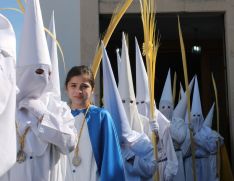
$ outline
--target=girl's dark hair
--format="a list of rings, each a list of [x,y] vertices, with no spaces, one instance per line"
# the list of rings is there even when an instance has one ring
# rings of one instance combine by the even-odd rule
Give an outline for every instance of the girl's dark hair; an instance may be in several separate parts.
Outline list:
[[[67,75],[65,82],[65,87],[67,88],[68,83],[71,79],[72,77],[77,76],[84,75],[88,75],[88,81],[93,89],[95,84],[94,80],[94,76],[92,71],[88,66],[82,65],[80,66],[75,66],[70,69]]]

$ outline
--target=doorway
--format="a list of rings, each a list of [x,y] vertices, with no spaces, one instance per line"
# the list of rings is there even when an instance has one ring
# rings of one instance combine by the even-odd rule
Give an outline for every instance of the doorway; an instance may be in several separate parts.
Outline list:
[[[203,112],[204,119],[208,113],[210,108],[215,100],[215,96],[211,76],[211,72],[212,72],[216,81],[218,93],[220,116],[220,134],[224,137],[226,145],[230,153],[229,114],[228,115],[227,87],[225,49],[224,16],[222,12],[207,13],[160,13],[156,15],[157,23],[157,30],[159,33],[161,38],[160,43],[161,45],[158,52],[156,69],[155,92],[155,98],[157,105],[158,105],[169,67],[171,70],[172,82],[173,80],[174,71],[177,73],[176,100],[178,99],[179,86],[179,82],[181,82],[184,88],[184,80],[180,46],[177,23],[177,17],[179,14],[185,44],[188,70],[188,76],[190,81],[195,74],[199,77],[198,78]],[[143,42],[143,34],[141,18],[141,14],[125,14],[113,34],[107,47],[107,50],[116,79],[118,83],[116,49],[121,47],[122,32],[128,33],[129,51],[134,84],[135,84],[135,43],[134,38],[137,37],[139,45],[141,46]],[[99,19],[100,21],[100,33],[103,34],[107,28],[108,25],[111,18],[111,14],[101,14]],[[213,129],[216,130],[217,124],[216,113],[213,119]],[[194,50],[194,46],[198,47],[198,51]]]

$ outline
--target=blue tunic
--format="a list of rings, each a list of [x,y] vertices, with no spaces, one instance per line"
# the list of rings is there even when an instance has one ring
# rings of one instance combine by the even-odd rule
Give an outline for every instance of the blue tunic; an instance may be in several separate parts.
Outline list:
[[[101,181],[125,181],[124,174],[124,169],[118,137],[115,128],[114,123],[108,111],[102,108],[97,107],[93,105],[91,105],[87,114],[86,117],[90,139],[93,151]],[[73,116],[77,116],[80,112],[80,110],[73,110],[72,111]],[[85,111],[86,110],[81,110],[84,114]]]

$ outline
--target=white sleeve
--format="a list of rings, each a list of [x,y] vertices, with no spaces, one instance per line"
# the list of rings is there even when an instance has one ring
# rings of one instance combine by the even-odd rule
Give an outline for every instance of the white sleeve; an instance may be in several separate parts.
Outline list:
[[[125,149],[124,153],[123,153],[126,170],[131,174],[134,175],[144,178],[151,178],[154,174],[157,168],[157,161],[153,159],[153,151],[149,152],[143,156],[144,155],[139,156],[129,149]]]
[[[74,124],[74,119],[71,114],[70,109],[61,106],[61,109],[57,109],[57,111],[52,111],[46,106],[42,108],[38,106],[44,106],[43,102],[39,102],[40,104],[37,103],[33,105],[36,102],[32,102],[32,109],[38,109],[43,119],[39,121],[37,117],[31,112],[31,107],[24,109],[18,110],[17,115],[19,122],[20,122],[19,127],[19,132],[23,133],[22,131],[28,126],[30,126],[30,130],[26,139],[25,149],[30,153],[32,151],[38,155],[42,155],[46,148],[48,143],[53,145],[57,147],[59,151],[65,154],[73,150],[75,146],[77,138],[76,137],[76,130]],[[22,105],[27,105],[27,99]],[[31,102],[29,102],[28,104],[29,106]]]
[[[174,148],[171,137],[170,132],[168,127],[167,129],[165,129],[164,135],[162,139],[163,139],[163,149],[165,149],[165,151],[167,158],[167,162],[166,167],[164,173],[164,175],[169,176],[176,175],[178,168],[178,162]]]
[[[151,142],[147,135],[144,133],[142,133],[136,141],[130,145],[130,149],[137,155],[140,156],[145,155],[152,151],[153,149],[152,143]]]
[[[186,126],[184,122],[184,120],[177,118],[172,118],[172,120],[170,126],[170,133],[173,140],[174,141],[179,145],[180,145],[184,142],[186,135]]]
[[[164,173],[165,177],[167,178],[171,176],[176,175],[178,168],[178,162],[174,148],[172,140],[170,133],[170,122],[165,118],[167,117],[163,116],[161,112],[158,112],[158,116],[157,118],[159,125],[159,137],[161,141],[162,139],[162,148],[165,153],[166,153],[167,161],[166,167]]]
[[[147,178],[151,178],[154,174],[157,168],[157,162],[156,160],[152,160],[153,154],[154,153],[146,155],[144,156],[146,157],[143,157],[135,156],[133,167],[134,172],[139,174],[142,177]],[[147,157],[148,155],[148,159]]]
[[[203,148],[207,151],[211,153],[212,153],[216,152],[217,148],[217,144],[215,143],[219,140],[217,139],[219,138],[212,136],[212,131],[209,127],[203,126],[194,136],[194,140],[196,144]]]
[[[46,141],[58,147],[61,152],[65,154],[69,151],[69,152],[73,150],[75,146],[76,142],[76,130],[73,128],[74,122],[75,121],[71,120],[66,122],[62,120],[60,121],[59,121],[54,117],[51,115],[45,115],[43,119],[41,124],[38,124],[38,136],[45,141]]]

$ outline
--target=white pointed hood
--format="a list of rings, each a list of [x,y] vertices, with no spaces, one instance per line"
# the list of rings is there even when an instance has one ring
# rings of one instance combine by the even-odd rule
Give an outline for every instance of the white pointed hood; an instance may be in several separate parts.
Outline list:
[[[142,101],[146,102],[150,102],[149,92],[148,85],[148,79],[147,74],[143,61],[141,53],[136,37],[135,38],[135,47],[136,65],[136,98],[137,102],[142,102]]]
[[[119,67],[120,67],[121,59],[120,53],[119,49],[116,49],[117,65],[118,67],[118,81],[119,83],[121,73],[122,73]]]
[[[189,84],[190,96],[192,95],[193,85],[194,87],[194,81],[196,77],[196,74],[192,79]],[[186,123],[188,123],[188,116],[187,107],[186,109],[186,113],[185,118],[184,118]],[[181,84],[181,89],[182,89],[180,93],[181,93],[181,98],[185,93],[183,90],[183,88]]]
[[[118,68],[118,72],[121,72],[119,76],[119,82],[118,89],[121,96],[122,100],[130,100],[135,101],[135,96],[133,84],[131,69],[129,57],[128,47],[127,46],[126,39],[124,33],[122,33],[122,44],[121,61],[120,65]]]
[[[184,90],[182,84],[180,82],[180,100],[184,94]]]
[[[8,55],[14,58],[14,61],[16,58],[16,46],[15,33],[11,24],[7,18],[1,14],[0,15],[0,47],[0,51],[3,51]]]
[[[60,84],[59,72],[58,61],[57,48],[56,41],[49,35],[47,35],[47,42],[50,55],[52,67],[52,71],[51,73],[50,80],[48,88],[48,91],[53,93],[58,99],[61,99]],[[54,17],[54,12],[53,10],[51,17],[49,28],[49,30],[54,36],[56,38],[55,22]]]
[[[211,128],[212,126],[213,117],[214,113],[214,108],[215,104],[214,102],[208,114],[207,115],[203,124],[204,125]]]
[[[143,130],[143,126],[141,121],[139,115],[137,108],[132,78],[130,62],[129,58],[128,49],[124,33],[123,34],[122,45],[121,62],[119,67],[118,68],[121,73],[119,77],[119,82],[118,89],[128,118],[131,129],[136,130],[134,131],[142,132]]]
[[[17,151],[16,144],[17,146],[16,137],[15,118],[16,96],[16,86],[15,63],[16,41],[15,34],[11,24],[9,20],[4,16],[0,13],[0,86],[1,84],[0,93],[0,143],[1,147],[0,152],[1,157],[0,158],[0,178],[15,164],[16,160]]]
[[[189,84],[190,96],[191,94],[191,92],[193,88],[194,84],[194,82],[196,75],[192,78],[192,79]],[[181,96],[182,98],[184,94],[185,93],[181,84],[180,83],[181,88],[180,92]]]
[[[199,88],[197,77],[195,77],[195,85],[193,94],[192,105],[191,110],[191,114],[197,114],[201,115],[201,116],[203,120],[203,117],[201,103]]]
[[[193,95],[191,110],[191,122],[193,129],[193,130],[195,133],[200,130],[200,129],[202,126],[204,120],[202,112],[201,102],[200,97],[199,88],[198,84],[197,77],[195,79],[195,83]]]
[[[185,118],[185,114],[187,109],[187,96],[188,95],[184,94],[180,101],[178,103],[173,112],[172,118],[173,117],[184,119]]]
[[[160,100],[160,102],[164,101],[168,101],[169,103],[173,104],[172,88],[171,85],[171,77],[170,70],[169,68],[166,80],[164,86]]]
[[[121,140],[121,142],[132,142],[136,140],[134,139],[137,139],[139,135],[137,134],[133,135],[128,121],[127,116],[124,109],[121,98],[119,94],[110,63],[106,50],[103,44],[102,43],[103,61],[102,59],[103,74],[103,78],[104,98],[104,106],[110,113],[114,121],[115,125],[116,126],[118,135]]]
[[[50,64],[50,58],[47,44],[45,36],[44,28],[39,1],[40,0],[31,0],[27,1],[26,12],[25,10],[23,28],[21,38],[19,50],[19,54],[16,68],[17,78],[17,85],[21,91],[17,96],[17,103],[24,98],[31,98],[36,99],[40,97],[44,93],[49,80]],[[40,76],[37,72],[38,69],[40,69]]]
[[[19,50],[19,57],[17,63],[17,67],[21,67],[25,66],[42,64],[51,65],[50,60],[47,43],[46,41],[43,22],[39,0],[29,0],[31,1],[27,1],[25,14],[24,15],[24,21]]]
[[[171,120],[174,107],[173,100],[171,84],[171,80],[170,69],[169,69],[166,80],[164,86],[162,94],[160,99],[159,106],[159,111],[169,120]]]
[[[184,93],[183,88],[181,84],[180,85],[180,90],[181,98],[174,110],[173,113],[173,117],[178,117],[184,119],[185,119],[185,116],[187,116],[187,96],[185,92]],[[190,82],[189,85],[190,94],[191,96],[191,92],[193,88],[194,82],[196,76],[194,76]]]

